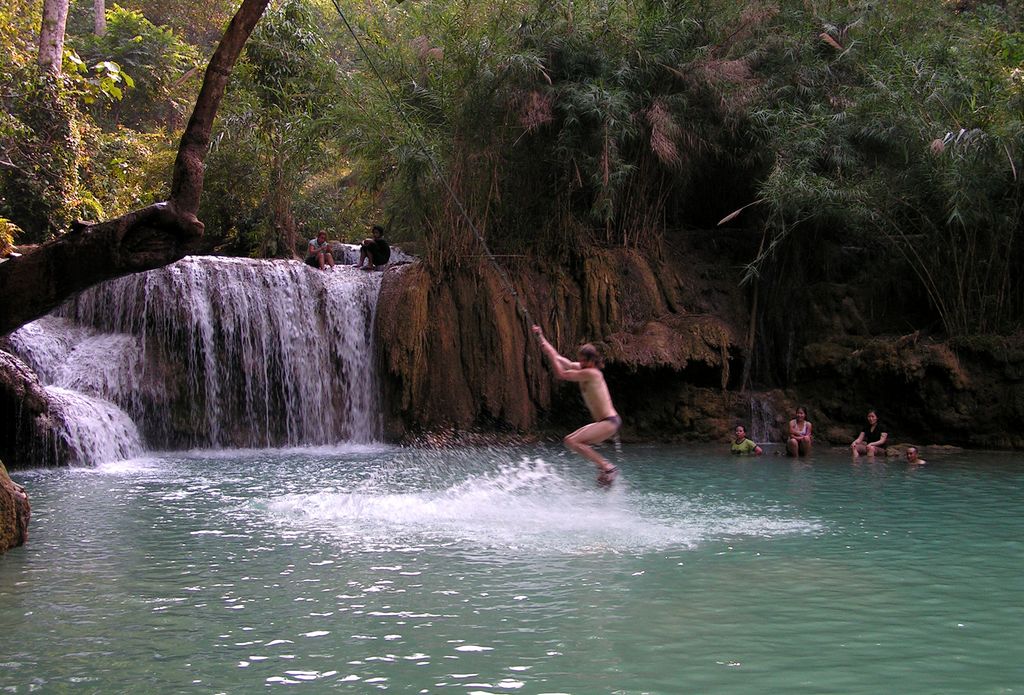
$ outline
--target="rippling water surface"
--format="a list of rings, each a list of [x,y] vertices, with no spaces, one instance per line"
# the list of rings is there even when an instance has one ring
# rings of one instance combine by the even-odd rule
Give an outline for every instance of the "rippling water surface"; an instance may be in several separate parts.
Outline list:
[[[14,475],[33,496],[30,544],[0,557],[0,692],[248,692],[285,685],[312,692],[612,693],[1020,693],[1024,686],[1024,463],[1019,455],[948,454],[915,471],[901,462],[858,462],[826,453],[800,463],[774,456],[739,460],[710,449],[630,446],[618,458],[625,474],[610,492],[595,488],[590,468],[554,448],[422,452],[375,447],[164,454],[89,470],[30,471]]]

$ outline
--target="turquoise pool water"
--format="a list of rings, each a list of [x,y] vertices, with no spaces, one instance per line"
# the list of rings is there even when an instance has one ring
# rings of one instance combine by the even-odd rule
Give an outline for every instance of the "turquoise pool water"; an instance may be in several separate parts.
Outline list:
[[[1024,459],[1018,454],[963,453],[932,457],[924,469],[824,452],[799,463],[776,455],[737,460],[716,449],[627,446],[618,458],[624,475],[609,493],[596,488],[590,468],[554,447],[426,452],[370,447],[308,450],[172,453],[86,470],[28,471],[13,476],[32,493],[33,513],[30,544],[0,557],[0,692],[247,692],[287,686],[306,692],[511,693],[1024,693]]]

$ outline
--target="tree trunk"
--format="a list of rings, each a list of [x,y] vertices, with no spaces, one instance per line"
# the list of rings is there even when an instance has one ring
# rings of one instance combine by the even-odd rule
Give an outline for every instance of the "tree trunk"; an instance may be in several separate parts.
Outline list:
[[[292,188],[289,184],[285,171],[283,148],[279,145],[273,157],[270,185],[269,198],[272,222],[274,233],[275,258],[296,258],[296,250],[297,232],[295,219],[292,210]]]
[[[94,0],[93,4],[94,8],[94,34],[97,36],[104,36],[106,32],[105,0]]]
[[[42,245],[24,256],[0,263],[0,337],[46,314],[74,293],[105,280],[170,264],[188,254],[204,251],[201,238],[205,226],[196,218],[204,179],[204,161],[209,145],[212,125],[234,64],[270,0],[243,0],[210,61],[193,113],[183,134],[174,168],[170,199],[100,224],[75,223],[71,233]]]
[[[170,199],[175,202],[182,213],[194,215],[198,210],[204,179],[204,160],[209,147],[212,125],[227,84],[228,78],[244,45],[270,0],[244,0],[242,5],[231,21],[207,69],[197,102],[181,140],[174,168]]]
[[[38,64],[43,70],[56,74],[60,74],[62,69],[62,60],[66,22],[69,9],[70,0],[44,0],[39,40]]]

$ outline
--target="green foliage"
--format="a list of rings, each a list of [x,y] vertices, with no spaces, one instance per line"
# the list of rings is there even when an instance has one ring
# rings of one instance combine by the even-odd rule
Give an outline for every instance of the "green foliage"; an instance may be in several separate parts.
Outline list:
[[[259,23],[229,86],[214,133],[200,215],[233,253],[287,256],[320,228],[355,241],[372,221],[388,224],[390,237],[423,237],[428,264],[443,272],[480,255],[467,216],[496,253],[534,251],[556,261],[571,261],[596,244],[657,250],[674,229],[712,227],[725,216],[765,240],[746,277],[759,280],[776,335],[791,335],[796,320],[783,304],[804,282],[873,280],[858,270],[868,258],[900,294],[917,294],[946,334],[1018,330],[1024,306],[1024,283],[1013,271],[1024,259],[1020,239],[1024,162],[1024,10],[1020,2],[736,2],[729,0],[642,2],[498,0],[488,3],[368,3],[345,0],[342,6],[369,56],[350,37],[327,0],[288,0],[275,4]],[[66,81],[47,81],[33,67],[39,8],[26,0],[13,0],[0,9],[0,42],[8,55],[0,70],[0,214],[24,230],[21,241],[42,241],[77,216],[92,220],[118,214],[164,196],[177,138],[198,87],[201,56],[209,53],[235,3],[132,0],[108,9],[108,34],[93,37],[89,6],[73,7]]]
[[[15,224],[6,218],[0,217],[0,257],[6,256],[11,250],[16,238],[21,232],[20,228]]]
[[[177,126],[185,101],[191,99],[195,86],[182,82],[182,74],[197,64],[198,52],[166,29],[152,25],[140,14],[115,6],[109,10],[107,36],[68,36],[63,76],[41,75],[35,65],[35,29],[40,21],[37,6],[19,0],[0,12],[0,38],[12,60],[0,63],[0,82],[7,85],[0,101],[0,214],[24,230],[20,242],[38,243],[66,230],[74,219],[97,221],[121,214],[165,196],[177,142],[175,137],[156,124],[166,120]],[[149,128],[148,132],[117,126],[118,120]],[[76,45],[82,49],[81,55],[69,47]],[[142,79],[137,84],[129,69]]]
[[[1011,270],[1023,260],[1020,244],[1024,66],[1020,3],[796,3],[766,4],[684,0],[672,3],[534,3],[507,1],[474,6],[425,3],[348,8],[385,85],[357,53],[341,56],[349,98],[334,109],[355,174],[366,189],[387,191],[387,213],[399,226],[423,231],[430,263],[441,270],[477,253],[462,207],[495,251],[517,251],[530,246],[556,258],[575,255],[594,243],[658,248],[666,229],[710,224],[743,208],[739,222],[764,229],[765,243],[746,275],[771,280],[782,297],[845,254],[859,257],[877,251],[873,264],[919,286],[946,333],[1017,330],[1024,305],[1024,285]]]
[[[30,63],[12,75],[19,92],[5,103],[6,108],[0,130],[0,146],[4,154],[4,162],[0,172],[0,215],[13,221],[25,231],[22,241],[32,243],[43,241],[56,231],[66,228],[83,207],[89,207],[80,192],[79,165],[87,154],[82,140],[80,117],[73,94],[67,88],[63,79],[41,73]]]
[[[122,123],[138,129],[169,124],[172,128],[182,120],[194,97],[199,80],[190,82],[183,78],[200,66],[200,55],[196,48],[186,43],[168,27],[154,25],[141,12],[129,10],[115,4],[107,10],[107,32],[101,37],[89,33],[71,38],[71,42],[82,57],[82,62],[92,65],[92,71],[100,73],[94,79],[112,91],[117,98],[106,102],[94,112],[102,121],[112,124]],[[96,100],[87,98],[86,103],[93,104]],[[123,98],[117,94],[123,90]]]
[[[206,162],[207,166],[200,216],[207,225],[207,234],[225,239],[233,252],[239,255],[256,255],[271,227],[262,203],[267,184],[265,170],[260,166],[253,166],[258,160],[255,140],[238,135],[233,137],[223,130],[216,137]]]
[[[0,63],[0,77],[5,85],[10,85],[12,77],[35,60],[36,33],[41,19],[41,10],[33,0],[6,0],[0,7],[0,45],[6,53]]]
[[[756,12],[747,17],[731,3],[620,4],[583,2],[546,4],[507,1],[475,6],[420,4],[360,18],[371,57],[385,78],[386,90],[356,58],[346,86],[356,97],[338,108],[347,147],[367,185],[388,188],[389,214],[400,226],[425,231],[430,259],[438,268],[477,254],[461,205],[495,249],[511,252],[541,245],[548,256],[574,255],[594,244],[657,247],[663,230],[692,222],[709,214],[692,203],[691,184],[710,170],[747,170],[760,165],[759,155],[747,146],[742,105],[755,91],[739,38],[749,34],[744,23],[761,20]],[[460,203],[447,193],[450,185]],[[734,193],[722,195],[731,204]]]
[[[204,53],[212,53],[212,49],[220,38],[230,19],[240,4],[237,0],[205,0],[201,2],[193,2],[181,0],[126,0],[122,4],[126,8],[142,13],[153,25],[171,27],[175,34],[185,39],[187,43],[198,48]]]
[[[786,18],[765,61],[766,103],[753,115],[763,146],[774,153],[774,164],[760,189],[770,241],[749,269],[750,277],[761,273],[782,254],[794,254],[807,239],[880,250],[902,260],[919,280],[948,334],[1016,329],[1024,302],[1023,287],[1012,268],[1023,258],[1015,239],[1022,219],[1021,172],[1024,91],[1013,75],[1021,66],[1009,17],[994,8],[959,17],[940,5],[889,3],[849,6],[824,25],[819,18],[797,12]],[[835,42],[800,42],[818,30]]]
[[[337,126],[327,115],[338,96],[337,71],[323,33],[324,17],[311,5],[293,0],[268,11],[250,39],[217,124],[216,147],[208,167],[213,186],[222,197],[204,200],[204,210],[218,220],[220,231],[232,230],[238,249],[261,256],[291,256],[298,252],[298,225],[292,208],[306,196],[306,182],[337,168],[337,160],[328,147],[328,139]],[[237,205],[240,194],[249,200],[244,208]],[[238,154],[247,153],[243,161]]]
[[[128,75],[122,72],[120,66],[112,61],[99,61],[90,68],[74,51],[66,51],[64,58],[64,67],[65,73],[79,93],[81,98],[86,105],[91,105],[101,101],[115,102],[123,99],[125,91],[134,87],[134,80]]]
[[[123,126],[112,132],[97,131],[93,145],[93,155],[82,169],[82,183],[96,202],[98,213],[94,219],[112,218],[167,198],[178,141],[162,131],[143,133]]]

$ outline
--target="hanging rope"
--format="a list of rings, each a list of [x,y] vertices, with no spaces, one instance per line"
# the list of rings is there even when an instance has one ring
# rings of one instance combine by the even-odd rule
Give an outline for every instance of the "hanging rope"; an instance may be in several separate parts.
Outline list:
[[[512,295],[519,311],[530,326],[534,323],[505,269],[491,252],[483,236],[469,215],[462,202],[451,187],[414,123],[409,119],[402,106],[389,87],[359,37],[351,26],[336,0],[332,0],[332,4],[346,28],[355,41],[360,52],[381,84],[390,102],[406,125],[426,157],[435,176],[442,184],[464,220],[473,233],[484,252],[497,271],[507,292]]]

